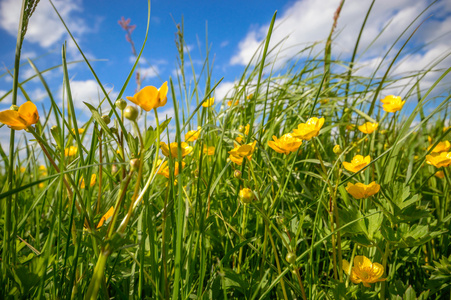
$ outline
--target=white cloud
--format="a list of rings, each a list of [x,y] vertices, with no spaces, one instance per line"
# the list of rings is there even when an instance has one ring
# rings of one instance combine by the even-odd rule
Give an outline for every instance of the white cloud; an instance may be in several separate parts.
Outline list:
[[[48,93],[44,89],[38,88],[36,88],[36,89],[29,93],[29,95],[32,101],[35,102],[41,102],[46,98],[48,97]]]
[[[275,23],[275,28],[271,38],[270,49],[283,40],[283,49],[282,56],[279,60],[286,61],[294,57],[307,45],[317,42],[325,43],[332,26],[334,14],[340,1],[336,0],[324,0],[320,1],[308,0],[298,0],[285,10]],[[381,55],[387,50],[402,32],[428,5],[427,1],[393,0],[380,0],[375,3],[367,23],[359,45],[359,53],[362,53],[369,45],[371,51],[365,52],[365,59]],[[333,54],[344,54],[348,56],[352,53],[358,34],[371,1],[353,0],[347,0],[342,8],[335,32],[333,48]],[[244,65],[248,64],[254,54],[263,42],[269,27],[269,23],[250,30],[245,37],[239,44],[237,53],[231,58],[230,63]],[[436,21],[435,28],[424,26],[426,31],[434,31],[434,33],[424,36],[426,43],[449,31],[451,18],[447,16],[446,20]],[[442,3],[433,7],[427,14],[445,10],[449,11],[451,6]],[[407,33],[406,37],[419,24],[418,20]],[[323,49],[323,46],[318,46],[318,49]],[[307,51],[303,56],[309,55]]]
[[[231,97],[231,93],[233,93],[233,89],[235,85],[235,82],[221,82],[215,90],[215,99],[217,102],[221,101],[227,96]]]
[[[37,6],[35,11],[30,20],[26,36],[26,40],[34,43],[38,43],[42,48],[47,48],[62,40],[67,34],[65,29],[49,1],[40,1]],[[79,36],[88,31],[89,28],[82,19],[74,15],[74,12],[78,12],[82,11],[82,5],[81,0],[67,1],[59,0],[52,1],[73,34]],[[22,1],[12,0],[4,0],[0,2],[0,27],[7,31],[12,36],[17,36],[18,23]]]
[[[424,0],[419,1],[401,0],[377,0],[374,5],[365,27],[361,38],[354,68],[355,75],[371,77],[381,62],[383,63],[377,71],[376,76],[381,77],[386,71],[388,66],[403,44],[412,33],[418,27],[412,38],[390,71],[389,77],[398,78],[414,74],[431,67],[432,63],[446,57],[433,68],[440,71],[429,72],[422,80],[420,85],[422,89],[428,89],[451,64],[451,1],[439,1],[430,8],[416,21],[412,23],[431,2]],[[285,10],[276,21],[269,49],[282,41],[281,45],[274,53],[278,53],[282,49],[276,62],[276,67],[281,67],[287,61],[295,57],[303,57],[316,55],[323,56],[324,46],[332,26],[334,14],[339,4],[340,0],[298,0]],[[371,1],[355,0],[347,0],[342,8],[333,38],[332,53],[334,58],[349,60],[355,45],[358,35]],[[259,54],[270,24],[259,26],[254,26],[241,41],[238,45],[237,51],[230,60],[231,64],[247,65],[260,46]],[[405,94],[415,82],[416,78],[406,78],[397,82],[384,92]],[[319,43],[313,52],[300,53],[301,50],[315,42]],[[389,49],[406,28],[408,29],[383,61],[382,60]],[[449,83],[451,76],[448,76],[442,85]],[[251,64],[256,64],[255,57]]]
[[[156,66],[151,66],[147,68],[142,68],[140,69],[142,76],[142,77],[144,80],[147,79],[157,77],[160,72],[159,68]]]
[[[91,103],[95,107],[99,106],[101,101],[105,98],[103,93],[97,82],[95,80],[75,81],[75,80],[70,82],[71,93],[74,105],[75,108],[80,110],[89,115],[90,115],[89,109],[87,107],[83,102]],[[105,90],[109,93],[110,98],[113,102],[118,94],[119,93],[112,91],[112,87],[104,86]],[[110,105],[106,99],[101,106],[101,113],[103,114],[110,110]],[[60,97],[62,94],[63,88],[61,85],[60,92]],[[64,97],[66,100],[66,95]]]

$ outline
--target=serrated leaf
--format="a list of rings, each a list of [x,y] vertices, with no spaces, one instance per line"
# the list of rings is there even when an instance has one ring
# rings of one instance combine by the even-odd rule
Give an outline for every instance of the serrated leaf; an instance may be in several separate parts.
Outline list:
[[[383,214],[374,214],[372,215],[371,215],[367,218],[368,236],[369,239],[372,240],[375,233],[379,231],[381,225],[383,220]],[[369,212],[371,213],[372,211],[370,210]]]
[[[145,134],[144,145],[144,150],[146,150],[150,148],[151,146],[155,141],[157,137],[157,133],[150,125]]]
[[[340,219],[340,225],[343,226],[354,221],[363,217],[359,210],[352,206],[350,206],[345,209],[340,210],[339,215]],[[362,219],[356,222],[355,222],[349,226],[344,229],[345,231],[358,234],[361,233],[368,235],[368,233],[364,219]]]
[[[137,137],[134,137],[131,133],[127,133],[127,137],[128,145],[130,148],[130,150],[133,155],[133,157],[137,157],[138,155],[138,151],[139,149],[138,144],[139,146],[139,141]]]
[[[391,227],[385,225],[381,227],[381,233],[384,238],[388,241],[392,243],[396,243],[400,241],[400,238]]]

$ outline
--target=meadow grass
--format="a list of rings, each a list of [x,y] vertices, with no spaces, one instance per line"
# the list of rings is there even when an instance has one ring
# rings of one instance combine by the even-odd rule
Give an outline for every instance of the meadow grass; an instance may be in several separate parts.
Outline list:
[[[111,99],[82,50],[78,48],[103,93],[101,101],[109,104],[108,112],[102,116],[99,108],[86,103],[93,116],[85,123],[79,124],[73,102],[65,44],[62,48],[62,67],[65,92],[62,107],[57,104],[40,70],[28,60],[47,92],[51,104],[35,125],[27,126],[24,143],[18,144],[18,132],[11,128],[9,152],[0,147],[2,162],[0,180],[6,183],[0,191],[1,253],[1,298],[100,299],[387,299],[449,299],[451,274],[450,219],[451,154],[446,142],[450,135],[449,118],[449,88],[439,84],[451,69],[441,70],[439,78],[430,86],[423,85],[422,79],[437,66],[439,59],[426,70],[393,79],[390,73],[404,47],[395,56],[391,56],[396,40],[371,76],[355,75],[356,59],[366,20],[362,25],[351,60],[332,60],[333,28],[322,52],[314,45],[303,48],[297,56],[281,67],[275,67],[280,48],[269,47],[276,14],[274,14],[266,39],[225,99],[207,106],[221,80],[215,82],[208,48],[201,71],[197,73],[185,46],[182,23],[178,28],[176,46],[179,51],[178,77],[168,79],[167,99],[174,107],[174,119],[164,119],[155,105],[148,111],[125,108],[123,93],[133,75],[144,46],[136,54],[137,58],[116,99]],[[19,80],[20,50],[33,4],[24,0],[13,75],[12,105],[16,105],[18,92],[31,101]],[[400,96],[414,109],[408,116],[401,111],[387,112],[380,102],[398,82],[410,81]],[[370,159],[353,170],[345,167],[357,154]],[[376,182],[361,198],[349,190],[353,187],[363,194],[357,183],[368,184]],[[367,122],[378,123],[377,129],[367,134],[357,127]],[[270,145],[274,135],[279,139],[279,153]],[[409,40],[407,27],[398,40]],[[160,150],[173,141],[177,143],[167,150]],[[181,144],[190,136],[196,136],[196,140]],[[161,99],[155,98],[164,106],[164,94]],[[289,132],[294,137],[280,138]],[[423,109],[432,102],[432,110]]]

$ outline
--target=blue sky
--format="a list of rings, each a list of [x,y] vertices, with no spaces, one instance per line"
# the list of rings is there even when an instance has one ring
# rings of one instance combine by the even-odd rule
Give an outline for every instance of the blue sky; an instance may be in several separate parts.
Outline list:
[[[279,66],[295,56],[300,49],[314,42],[324,42],[330,30],[334,13],[340,1],[336,0],[259,1],[255,0],[237,1],[171,1],[157,0],[152,2],[150,33],[143,56],[158,72],[163,81],[176,74],[175,22],[180,23],[183,16],[186,42],[195,63],[199,68],[204,58],[207,46],[211,47],[211,56],[214,60],[213,81],[225,78],[214,95],[219,99],[223,97],[240,75],[266,34],[271,18],[277,9],[278,15],[271,46],[284,39]],[[117,22],[122,17],[128,18],[137,26],[132,36],[137,48],[141,47],[144,37],[147,18],[147,1],[77,0],[59,0],[54,2],[88,58],[101,60],[92,63],[104,86],[115,96],[120,89],[132,65],[133,58],[130,46],[125,39],[125,33]],[[368,75],[373,71],[387,50],[401,33],[431,2],[426,0],[377,0],[367,24],[360,46],[358,61],[359,74]],[[392,75],[419,71],[451,51],[451,1],[442,0],[435,3],[413,26],[430,16],[416,33],[394,68]],[[82,59],[47,0],[41,0],[31,20],[24,44],[22,57],[32,59],[41,70],[60,64],[62,42],[68,40],[68,60]],[[343,59],[349,58],[366,12],[371,2],[367,0],[346,0],[337,25],[332,56]],[[0,67],[12,68],[13,63],[20,6],[20,0],[0,0],[0,39],[2,43],[0,50]],[[90,116],[82,101],[98,104],[100,91],[93,77],[84,63],[70,66],[69,72],[73,94],[79,113],[80,120],[85,120]],[[38,107],[48,106],[48,100],[41,84],[37,79],[27,83],[24,87]],[[56,97],[61,101],[62,70],[58,69],[44,75]],[[162,82],[143,60],[142,73],[147,75],[143,85],[159,86]],[[12,88],[12,80],[7,74],[0,78],[0,97]],[[440,71],[429,75],[423,80],[425,89],[439,77]],[[24,80],[35,73],[25,64],[21,71],[20,79]],[[124,96],[132,96],[137,85],[132,79]],[[441,69],[451,66],[451,59],[447,56],[436,68]],[[6,97],[0,104],[0,110],[10,107],[11,97]],[[406,38],[402,38],[395,46],[389,57],[393,57]],[[9,130],[6,126],[0,129],[0,137],[9,136]],[[384,95],[407,92],[395,89],[381,93]],[[164,113],[170,116],[173,110],[169,104]],[[208,46],[205,40],[208,22]],[[19,104],[23,103],[24,98],[19,97]],[[319,44],[318,50],[323,49]]]

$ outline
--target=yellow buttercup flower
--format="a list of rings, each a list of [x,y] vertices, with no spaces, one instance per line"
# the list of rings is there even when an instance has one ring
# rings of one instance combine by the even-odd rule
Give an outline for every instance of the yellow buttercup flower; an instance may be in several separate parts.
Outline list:
[[[350,194],[356,199],[364,199],[374,195],[379,192],[380,188],[380,185],[373,181],[368,185],[362,184],[364,183],[359,183],[353,184],[349,182],[346,188],[346,191]]]
[[[443,132],[444,132],[451,128],[451,126],[449,126],[445,127],[447,126],[443,127]]]
[[[389,95],[380,101],[383,103],[383,110],[387,112],[391,112],[393,113],[398,111],[402,109],[406,101],[402,101],[401,97],[399,96]]]
[[[20,173],[25,173],[26,169],[25,167],[20,167],[19,169]]]
[[[284,134],[279,140],[276,136],[272,136],[274,141],[268,141],[268,146],[272,148],[274,150],[279,153],[282,153],[287,155],[291,153],[291,152],[295,152],[300,147],[302,143],[302,139],[296,138],[290,133],[286,133],[288,134]]]
[[[7,110],[0,112],[0,122],[6,125],[15,130],[20,130],[25,129],[38,122],[39,118],[37,108],[35,104],[29,101],[27,101],[19,107],[18,111],[12,110]]]
[[[160,168],[157,174],[160,174],[164,176],[169,179],[170,175],[170,170],[167,162],[166,160]],[[174,176],[177,176],[179,173],[180,172],[179,167],[179,163],[177,162],[175,162],[174,167]],[[182,162],[181,167],[182,165],[182,169],[186,166],[185,162]]]
[[[362,133],[369,134],[373,133],[378,127],[378,123],[375,123],[367,122],[362,125],[358,126],[358,128]]]
[[[127,96],[126,98],[140,107],[145,110],[148,111],[164,106],[167,102],[167,95],[168,89],[167,82],[164,82],[159,89],[153,86],[147,86],[143,88],[137,93],[132,97]]]
[[[209,156],[210,156],[214,155],[215,151],[215,147],[213,146],[209,146],[211,147],[204,146],[203,150],[204,154],[205,154]]]
[[[202,105],[204,107],[209,107],[213,105],[214,103],[215,98],[213,97],[212,97],[208,99],[203,102]]]
[[[247,188],[242,188],[239,193],[239,197],[242,203],[244,203],[244,204],[252,202],[253,198],[254,200],[254,195],[251,189]]]
[[[239,131],[243,132],[244,130],[244,136],[243,136],[241,135],[238,136],[235,140],[240,143],[244,142],[243,141],[243,138],[249,134],[250,126],[250,124],[248,124],[244,127],[244,129],[242,125],[240,125]]]
[[[170,143],[169,147],[165,142],[160,142],[160,146],[163,154],[167,157],[168,157],[170,153],[172,158],[173,156],[174,158],[178,157],[178,143],[176,142]],[[193,148],[194,147],[189,146],[186,142],[181,142],[181,147],[182,157],[184,157],[192,152]]]
[[[252,155],[255,150],[256,141],[253,142],[253,143],[241,145],[236,145],[235,148],[228,152],[230,154],[229,157],[231,161],[239,165],[242,165],[244,158],[246,158],[250,161],[252,159]]]
[[[188,142],[193,142],[198,139],[199,136],[201,132],[201,127],[199,126],[198,125],[197,130],[193,130],[189,131],[188,132],[185,136],[185,141]]]
[[[345,127],[346,129],[346,130],[350,131],[355,129],[355,125],[353,124],[349,124]]]
[[[451,165],[451,152],[441,152],[440,154],[436,153],[432,153],[431,155],[427,155],[426,158],[426,162],[429,164],[434,166],[438,168],[442,167],[446,167],[450,165]]]
[[[356,284],[362,283],[366,287],[371,287],[369,283],[374,283],[384,281],[387,279],[381,277],[384,273],[384,268],[381,264],[377,263],[373,263],[365,256],[354,256],[354,265],[351,269],[350,263],[343,259],[342,263],[343,271],[350,276],[351,281]]]
[[[340,145],[338,144],[333,147],[333,152],[338,155],[339,153],[340,155],[343,151]]]
[[[114,213],[114,208],[112,205],[109,210],[103,215],[98,224],[96,228],[100,228],[104,223],[106,221],[112,217]]]
[[[39,167],[39,171],[43,172],[47,170],[46,166],[44,165],[40,165]]]
[[[84,133],[85,129],[83,128],[79,128],[78,131],[79,135],[80,134]],[[75,133],[75,128],[73,128],[72,131],[72,133],[76,134]]]
[[[75,146],[71,146],[65,149],[65,154],[66,158],[68,156],[72,156],[76,155],[77,151],[78,153],[78,148]]]
[[[252,93],[247,96],[247,100],[251,100],[252,99],[254,95]]]
[[[364,157],[361,155],[356,155],[349,164],[347,161],[343,162],[343,165],[345,169],[351,172],[357,172],[366,166],[371,162],[371,157],[369,156]]]
[[[239,104],[239,100],[234,101],[232,100],[231,100],[227,102],[227,104],[230,108],[230,106],[235,106]]]
[[[92,174],[91,176],[90,183],[90,187],[93,187],[95,185],[96,181],[96,174]],[[85,187],[85,183],[84,178],[81,178],[80,183],[80,188],[84,189]]]
[[[303,140],[309,140],[314,137],[318,135],[320,130],[324,123],[325,119],[323,118],[317,119],[319,118],[313,117],[309,119],[308,119],[306,123],[302,123],[298,125],[298,128],[293,130],[293,137],[299,138]]]
[[[434,175],[439,178],[442,179],[446,176],[445,175],[443,171],[437,171]]]
[[[44,188],[45,186],[46,185],[42,182],[38,184],[39,189],[40,188]]]
[[[442,141],[444,142],[440,142],[432,149],[431,153],[435,153],[446,152],[450,150],[451,146],[450,142],[448,141]],[[432,146],[432,145],[427,148],[428,152]]]

